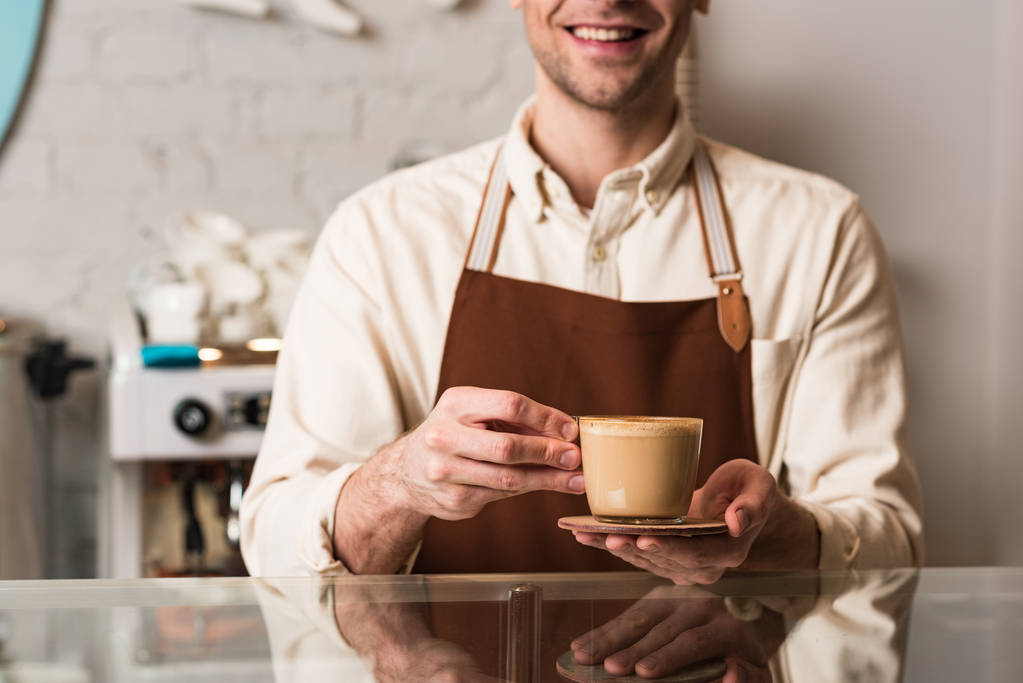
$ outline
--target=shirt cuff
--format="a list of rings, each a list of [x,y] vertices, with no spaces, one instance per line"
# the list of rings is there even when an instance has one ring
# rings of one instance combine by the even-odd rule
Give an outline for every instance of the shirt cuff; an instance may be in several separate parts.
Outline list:
[[[820,553],[818,570],[844,570],[852,567],[860,549],[861,539],[854,525],[847,519],[824,505],[795,498],[794,501],[813,515],[816,521],[820,536]]]
[[[336,507],[341,490],[351,475],[360,467],[362,463],[346,463],[331,472],[319,481],[309,497],[306,519],[313,520],[307,527],[307,534],[300,546],[300,559],[312,574],[346,574],[350,573],[343,563],[335,558],[333,544],[333,532]]]

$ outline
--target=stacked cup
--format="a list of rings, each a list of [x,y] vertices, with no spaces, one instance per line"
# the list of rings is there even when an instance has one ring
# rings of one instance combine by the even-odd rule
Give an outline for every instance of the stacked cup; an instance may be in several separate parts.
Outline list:
[[[167,222],[164,234],[168,249],[167,256],[136,279],[135,302],[147,321],[147,335],[149,344],[198,343],[200,339],[216,343],[241,343],[260,337],[280,335],[310,252],[310,239],[303,230],[277,230],[250,235],[243,225],[229,216],[213,212],[193,212]]]

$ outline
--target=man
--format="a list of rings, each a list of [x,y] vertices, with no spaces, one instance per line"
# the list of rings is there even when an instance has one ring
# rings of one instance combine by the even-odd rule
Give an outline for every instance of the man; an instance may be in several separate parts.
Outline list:
[[[638,567],[683,583],[711,583],[729,568],[830,568],[918,564],[922,554],[918,480],[899,443],[904,405],[901,353],[892,283],[878,237],[853,194],[826,179],[768,162],[696,135],[674,92],[674,71],[694,9],[706,12],[709,0],[511,0],[522,14],[536,62],[536,97],[522,108],[505,138],[387,177],[343,202],[321,236],[285,336],[266,436],[243,507],[243,551],[253,574],[591,570]],[[586,513],[576,427],[571,414],[655,414],[704,417],[705,430],[699,486],[690,514],[726,520],[729,534],[694,539],[570,534],[555,528],[558,515]]]

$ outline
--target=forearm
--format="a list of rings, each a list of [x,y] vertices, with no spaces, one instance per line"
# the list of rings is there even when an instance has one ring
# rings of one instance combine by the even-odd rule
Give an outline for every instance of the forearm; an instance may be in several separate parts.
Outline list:
[[[751,548],[747,559],[741,568],[753,570],[794,569],[816,569],[819,563],[820,553],[820,533],[814,516],[787,496],[780,494],[766,524]]]
[[[410,506],[401,486],[394,464],[397,449],[401,448],[404,437],[382,449],[351,476],[341,491],[335,511],[333,535],[334,555],[352,572],[358,574],[381,574],[397,572],[421,540],[424,528],[429,516],[416,511]]]

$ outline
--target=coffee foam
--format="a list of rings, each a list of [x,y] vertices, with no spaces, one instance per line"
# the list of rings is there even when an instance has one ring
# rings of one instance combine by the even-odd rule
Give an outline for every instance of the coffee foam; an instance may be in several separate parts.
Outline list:
[[[594,435],[633,436],[677,436],[692,435],[699,436],[702,432],[703,420],[699,418],[669,417],[637,416],[579,416],[580,429]]]

